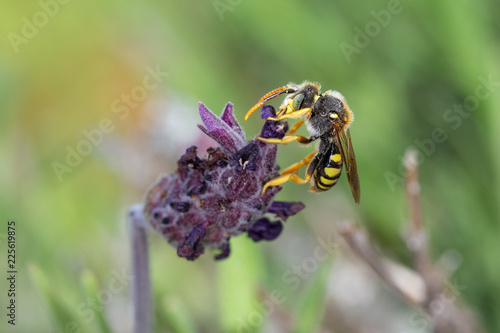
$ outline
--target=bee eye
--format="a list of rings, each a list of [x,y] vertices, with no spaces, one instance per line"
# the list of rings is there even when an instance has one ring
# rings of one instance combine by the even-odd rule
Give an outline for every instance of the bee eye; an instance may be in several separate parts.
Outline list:
[[[300,93],[295,96],[293,100],[293,106],[294,110],[300,110],[300,108],[304,99],[304,94]]]

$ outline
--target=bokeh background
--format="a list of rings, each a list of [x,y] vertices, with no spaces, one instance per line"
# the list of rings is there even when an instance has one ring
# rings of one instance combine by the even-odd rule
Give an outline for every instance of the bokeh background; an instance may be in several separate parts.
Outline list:
[[[16,220],[17,234],[18,303],[16,327],[10,326],[2,313],[2,332],[132,332],[128,229],[125,217],[129,206],[138,201],[160,173],[174,172],[177,159],[188,146],[203,141],[196,124],[200,123],[196,102],[201,101],[218,114],[227,101],[233,102],[239,120],[263,94],[288,82],[317,81],[326,89],[337,89],[345,95],[356,116],[351,133],[357,157],[362,191],[361,205],[354,205],[345,176],[333,190],[318,195],[307,192],[307,186],[288,183],[277,199],[303,201],[308,208],[288,221],[281,238],[267,244],[251,242],[245,235],[232,240],[232,256],[223,262],[214,262],[210,251],[194,263],[176,257],[175,250],[154,233],[150,240],[155,332],[431,332],[430,324],[418,310],[407,305],[367,267],[348,253],[335,232],[340,222],[350,221],[366,228],[383,254],[411,268],[413,262],[404,240],[408,219],[401,160],[407,148],[414,147],[419,153],[423,218],[430,237],[431,257],[448,272],[448,280],[461,285],[457,301],[467,306],[487,332],[500,332],[500,148],[500,38],[499,2],[486,0],[442,1],[272,1],[226,0],[202,1],[84,1],[45,0],[3,3],[0,15],[0,125],[1,229],[2,275],[6,270],[7,220]],[[292,144],[279,148],[279,162],[283,167],[293,163],[312,150]],[[335,251],[319,262],[311,259],[321,239],[335,239]],[[243,124],[249,138],[258,133],[262,120],[256,115]],[[7,306],[6,279],[1,278],[1,308]],[[273,290],[281,294],[280,304],[269,304]],[[94,144],[84,143],[93,132]],[[69,156],[79,148],[85,155]]]

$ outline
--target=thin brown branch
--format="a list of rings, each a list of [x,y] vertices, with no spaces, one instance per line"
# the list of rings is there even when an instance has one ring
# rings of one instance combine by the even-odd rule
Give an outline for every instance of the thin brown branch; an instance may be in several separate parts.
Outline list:
[[[399,265],[395,263],[388,264],[390,260],[382,258],[378,252],[372,245],[369,236],[365,230],[357,227],[350,223],[346,223],[339,232],[350,248],[367,264],[373,269],[386,284],[397,292],[410,304],[416,306],[420,306],[423,300],[421,293],[415,293],[413,283],[407,283],[398,279],[394,267]]]
[[[408,150],[405,155],[404,162],[406,170],[406,189],[409,208],[410,221],[411,225],[412,232],[418,232],[423,231],[424,227],[422,221],[420,206],[420,185],[418,177],[417,154],[416,150]]]
[[[421,188],[418,175],[418,164],[417,151],[410,149],[406,152],[404,161],[406,172],[406,191],[409,213],[409,234],[407,240],[407,244],[414,257],[414,264],[416,271],[420,273],[428,287],[428,293],[427,300],[432,300],[442,288],[441,282],[438,286],[434,282],[444,280],[444,276],[435,276],[437,271],[433,266],[428,250],[428,237],[423,223],[420,202],[420,194]]]
[[[354,252],[379,275],[386,284],[398,291],[409,304],[419,307],[428,315],[428,319],[432,322],[435,333],[473,333],[482,332],[470,311],[461,304],[459,299],[460,291],[449,283],[439,267],[433,263],[428,247],[428,237],[423,223],[420,202],[420,185],[418,177],[418,158],[416,150],[408,150],[405,156],[404,162],[406,169],[406,190],[409,212],[409,233],[407,241],[408,246],[414,257],[415,275],[419,275],[420,277],[412,283],[395,278],[397,271],[389,265],[390,261],[382,258],[372,246],[368,235],[365,231],[350,224],[340,230],[340,233]],[[414,292],[419,289],[415,281],[421,281],[424,285],[423,293]]]

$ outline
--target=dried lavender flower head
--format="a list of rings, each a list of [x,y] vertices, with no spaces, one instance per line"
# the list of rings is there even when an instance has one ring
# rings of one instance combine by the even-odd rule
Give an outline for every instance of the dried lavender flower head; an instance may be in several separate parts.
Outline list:
[[[233,114],[233,105],[228,102],[219,118],[201,103],[199,103],[199,113],[205,126],[197,125],[205,134],[217,142],[219,146],[207,149],[206,157],[199,158],[196,146],[189,147],[178,161],[177,173],[160,176],[145,196],[144,215],[152,227],[165,238],[168,243],[177,248],[177,255],[191,261],[203,254],[205,247],[219,249],[220,253],[215,258],[219,260],[227,257],[230,251],[229,244],[230,237],[246,232],[254,241],[272,240],[278,237],[282,230],[282,224],[279,220],[272,222],[263,214],[270,213],[284,220],[303,209],[304,205],[299,202],[277,202],[272,200],[282,187],[271,187],[261,196],[263,184],[279,175],[276,162],[277,146],[264,143],[255,138],[247,143],[245,134]],[[266,120],[260,136],[267,138],[283,138],[287,129],[287,123]],[[263,106],[261,114],[263,119],[277,115],[272,106]]]

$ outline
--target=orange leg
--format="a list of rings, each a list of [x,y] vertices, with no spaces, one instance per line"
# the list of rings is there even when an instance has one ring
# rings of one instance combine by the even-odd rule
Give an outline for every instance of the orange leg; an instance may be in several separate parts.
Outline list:
[[[273,138],[266,138],[256,137],[261,141],[266,143],[275,144],[287,144],[294,141],[298,141],[299,143],[306,144],[310,143],[316,139],[317,138],[307,138],[303,136],[298,135],[295,135],[291,136],[285,136],[281,139]]]
[[[303,119],[302,119],[295,124],[294,124],[286,134],[286,136],[288,136],[292,135],[304,124],[305,120]]]
[[[312,136],[309,138],[299,135],[292,135],[305,123],[304,119],[302,119],[295,124],[291,128],[282,139],[272,138],[267,138],[257,137],[260,141],[272,144],[287,144],[294,141],[298,141],[301,144],[307,145],[316,140],[319,136]]]
[[[276,117],[270,117],[266,119],[269,120],[280,121],[282,120],[292,118],[298,118],[302,116],[307,115],[311,113],[311,109],[309,108],[306,108],[299,110],[286,114]]]
[[[309,164],[316,154],[316,150],[308,155],[299,162],[292,165],[282,171],[281,174],[282,175],[293,173],[297,171],[304,166]]]
[[[272,186],[278,186],[285,183],[289,181],[292,181],[299,184],[305,184],[309,182],[311,177],[312,176],[306,175],[305,179],[300,178],[296,173],[291,173],[293,174],[288,174],[280,176],[270,181],[265,184],[261,193],[262,196],[268,188]]]
[[[305,178],[303,179],[298,176],[297,173],[298,170],[309,163],[313,159],[316,154],[316,151],[314,151],[299,162],[294,164],[283,171],[280,176],[271,180],[264,185],[261,195],[263,195],[267,189],[272,186],[278,186],[287,182],[292,181],[299,184],[305,184],[310,182],[311,176],[310,174],[306,174]]]

